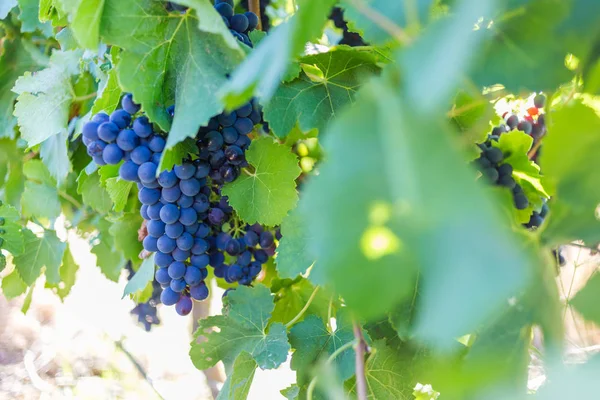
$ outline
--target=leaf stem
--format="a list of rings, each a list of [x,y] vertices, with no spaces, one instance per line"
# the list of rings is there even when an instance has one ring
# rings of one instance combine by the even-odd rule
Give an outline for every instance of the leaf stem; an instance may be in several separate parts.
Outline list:
[[[83,96],[74,96],[72,101],[80,103],[91,99],[97,96],[97,92],[93,92]]]
[[[357,343],[355,351],[355,364],[356,378],[357,400],[367,400],[367,385],[365,371],[365,354],[367,351],[367,345],[364,338],[360,324],[354,321],[353,326],[354,335]]]
[[[353,347],[358,344],[356,340],[354,340],[344,344],[344,345],[340,347],[329,356],[325,363],[327,365],[332,363],[338,355],[339,356],[343,352],[347,350],[351,347]],[[311,381],[307,389],[307,400],[313,400],[313,394],[317,381],[318,375],[315,375]]]
[[[316,286],[304,307],[303,307],[297,315],[290,321],[286,324],[286,328],[288,328],[288,329],[298,321],[303,315],[307,310],[314,299],[319,289],[319,286]]]
[[[78,209],[84,208],[82,207],[84,206],[80,203],[74,198],[64,191],[60,190],[57,191],[57,192],[59,196],[66,200]]]
[[[140,374],[146,381],[152,389],[159,399],[164,400],[164,398],[158,391],[154,385],[153,381],[148,375],[145,370],[138,361],[123,345],[122,341],[115,341],[115,346],[124,353]]]

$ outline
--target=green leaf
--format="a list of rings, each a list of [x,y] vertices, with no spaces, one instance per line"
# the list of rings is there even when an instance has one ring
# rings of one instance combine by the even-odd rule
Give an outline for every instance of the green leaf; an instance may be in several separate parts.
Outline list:
[[[300,388],[295,384],[292,385],[285,389],[281,390],[281,394],[288,400],[296,400],[300,394]]]
[[[573,106],[565,107],[553,113],[539,163],[544,166],[544,172],[550,185],[555,188],[555,195],[549,203],[551,211],[547,227],[543,232],[544,237],[551,243],[560,244],[580,239],[592,244],[600,241],[600,225],[596,212],[597,207],[600,202],[600,187],[597,183],[600,169],[600,161],[594,149],[600,146],[600,119],[593,109],[579,103]]]
[[[242,173],[240,177],[233,182],[224,186],[222,193],[229,197],[229,202],[243,220],[250,224],[258,222],[265,225],[272,226],[280,224],[289,211],[296,205],[298,197],[295,180],[301,173],[296,157],[287,146],[277,144],[270,138],[266,137],[254,140],[246,153],[246,159],[255,171],[248,174]]]
[[[114,204],[114,211],[119,212],[123,211],[127,203],[131,189],[133,188],[133,182],[126,181],[119,178],[113,178],[106,179],[106,191]]]
[[[96,264],[104,275],[110,280],[116,282],[118,281],[122,270],[127,260],[120,251],[115,250],[115,241],[108,231],[109,227],[109,223],[105,221],[101,221],[99,229],[99,234],[95,240],[96,243],[92,249],[92,253],[95,254],[97,259]]]
[[[89,205],[91,208],[100,213],[108,213],[113,208],[113,204],[109,194],[105,188],[100,183],[100,177],[96,172],[89,176],[83,169],[78,178],[78,182],[77,193],[82,195],[84,204]]]
[[[22,212],[24,216],[30,216],[54,219],[60,215],[60,202],[55,180],[50,174],[46,166],[39,160],[30,160],[23,165],[23,172],[27,180],[24,185],[24,189],[21,200]],[[41,197],[45,201],[40,201]]]
[[[140,267],[134,275],[128,282],[124,289],[123,298],[124,298],[128,295],[133,294],[146,288],[147,284],[153,280],[155,268],[154,263],[154,255],[145,259],[142,263]]]
[[[313,294],[315,288],[307,279],[300,279],[299,281],[283,286],[277,291],[272,290],[275,295],[275,308],[271,318],[271,322],[276,322],[287,323],[297,316],[307,303]],[[311,303],[299,321],[302,321],[307,315],[316,315],[326,322],[327,318],[329,303],[329,297],[321,290],[316,293]]]
[[[281,227],[282,238],[277,247],[277,255],[276,260],[278,275],[282,278],[288,278],[292,279],[300,274],[304,274],[314,262],[307,247],[309,241],[308,230],[302,217],[298,212],[294,211],[284,218]]]
[[[347,306],[366,317],[377,317],[389,312],[397,304],[413,297],[417,268],[423,282],[416,334],[438,346],[449,346],[459,337],[477,327],[486,317],[526,284],[530,275],[531,255],[514,236],[503,214],[484,187],[474,181],[472,172],[451,142],[446,121],[438,122],[430,115],[421,116],[412,112],[410,103],[399,100],[392,83],[374,79],[370,85],[364,87],[356,104],[338,117],[324,136],[323,146],[328,150],[326,160],[319,168],[319,174],[306,184],[299,208],[309,230],[309,250],[318,262],[309,275],[313,282],[330,284],[344,299]]]
[[[589,279],[584,288],[579,291],[572,300],[568,303],[573,306],[585,319],[594,323],[600,325],[600,311],[597,306],[600,295],[600,275],[596,273]]]
[[[242,351],[248,351],[256,361],[259,367],[263,369],[275,369],[285,361],[290,348],[287,339],[285,326],[279,323],[271,324],[267,330],[268,323],[274,308],[273,299],[268,288],[260,284],[253,288],[242,286],[229,293],[225,300],[225,307],[222,315],[212,316],[200,321],[191,346],[190,356],[194,365],[199,369],[206,369],[216,364],[219,360],[223,360],[226,367],[230,366]],[[199,343],[195,340],[200,336],[204,336],[207,340]],[[211,330],[218,327],[218,331]]]
[[[22,149],[17,147],[17,142],[6,138],[0,140],[0,169],[2,169],[0,181],[3,186],[3,195],[4,201],[16,207],[20,207],[22,193],[24,189],[23,162]]]
[[[32,300],[33,293],[35,288],[35,284],[34,282],[27,290],[27,294],[24,300],[23,304],[21,308],[21,312],[25,315],[28,311],[30,307]]]
[[[159,168],[160,171],[166,170],[171,171],[175,165],[181,165],[183,160],[188,158],[192,154],[198,154],[198,149],[195,140],[190,138],[178,143],[173,147],[169,149],[165,149],[161,158]]]
[[[66,132],[69,119],[69,111],[72,100],[73,90],[70,77],[79,73],[79,65],[80,51],[54,51],[51,57],[49,67],[34,74],[27,72],[16,81],[13,91],[18,94],[17,103],[14,110],[14,114],[17,118],[21,132],[21,137],[26,140],[30,147],[43,142],[50,137]]]
[[[377,14],[385,17],[388,24],[393,24],[405,31],[414,32],[422,23],[426,22],[429,10],[433,2],[430,0],[422,0],[415,2],[407,0],[390,1],[384,0],[370,0],[364,1],[342,0],[340,3],[344,10],[344,19],[348,21],[349,30],[352,32],[358,32],[369,43],[376,45],[382,45],[394,39],[389,30],[384,29],[383,25],[377,20],[373,19],[372,15]]]
[[[71,29],[75,37],[82,47],[88,49],[95,50],[98,48],[99,42],[100,25],[104,6],[105,0],[81,0],[77,6],[71,10]]]
[[[287,71],[291,60],[302,53],[307,42],[317,38],[321,35],[324,26],[332,7],[337,2],[333,0],[303,0],[298,2],[298,10],[294,16],[271,31],[250,54],[235,72],[222,92],[225,102],[230,109],[234,109],[244,104],[255,94],[259,94],[264,103],[268,103]]]
[[[355,93],[366,79],[380,70],[376,65],[376,58],[369,52],[357,50],[353,48],[344,46],[328,52],[305,57],[301,59],[304,71],[298,79],[282,84],[275,93],[272,100],[264,107],[264,115],[274,133],[279,137],[286,137],[298,122],[301,130],[305,132],[315,128],[322,130],[341,108],[353,101]],[[318,73],[319,79],[310,79]],[[312,73],[306,73],[309,66]]]
[[[46,277],[48,282],[55,284],[60,282],[59,270],[67,243],[61,242],[54,231],[45,230],[42,237],[38,237],[28,229],[24,229],[23,232],[25,246],[25,250],[21,255],[14,257],[14,264],[20,276],[27,285],[32,285],[40,275],[42,267],[46,268]]]
[[[16,124],[16,119],[13,115],[14,103],[17,95],[11,91],[17,79],[27,71],[34,71],[40,68],[38,63],[24,46],[25,40],[17,37],[12,40],[5,38],[3,43],[4,51],[0,56],[0,137],[14,137],[14,128]]]
[[[138,211],[130,213],[125,213],[113,222],[109,229],[109,232],[115,240],[115,248],[123,253],[126,258],[133,261],[138,260],[139,255],[143,248],[142,244],[138,239],[138,231],[142,225],[143,220]]]
[[[21,230],[21,226],[19,222],[20,218],[18,211],[12,206],[3,203],[0,207],[0,218],[4,219],[4,224],[0,228],[6,231],[0,236],[3,240],[3,243],[1,247],[9,252],[14,256],[21,254],[24,250],[24,239]]]
[[[257,366],[257,364],[252,355],[245,351],[242,351],[234,362],[232,370],[220,391],[216,400],[243,400],[247,399]]]
[[[293,326],[290,331],[289,336],[291,346],[295,349],[291,362],[291,368],[296,371],[298,384],[302,386],[310,380],[310,369],[322,358],[327,358],[342,346],[354,340],[352,321],[347,312],[341,311],[336,315],[337,326],[335,331],[330,332],[319,316],[311,315],[307,316],[303,321]],[[341,381],[345,381],[353,375],[355,370],[355,352],[351,347],[335,357],[333,363]]]
[[[4,0],[0,5],[0,20],[1,20],[7,17],[12,8],[13,8],[18,5],[17,4],[17,0]]]
[[[141,0],[133,2],[123,2],[119,0],[105,0],[101,29],[101,35],[108,44],[115,45],[123,49],[117,69],[121,86],[126,91],[133,93],[135,101],[141,104],[148,117],[169,133],[167,149],[188,137],[195,137],[198,128],[224,109],[214,94],[226,83],[226,73],[244,57],[241,48],[233,49],[226,44],[224,35],[203,32],[198,29],[198,18],[205,18],[204,14],[188,12],[183,14],[167,13],[163,3],[149,0]],[[177,106],[172,125],[165,109],[174,102]],[[207,2],[195,1],[194,6],[204,10]],[[205,28],[214,22],[208,20],[201,23]]]
[[[4,297],[9,300],[17,297],[25,293],[28,287],[27,285],[21,278],[16,270],[13,270],[13,272],[3,278],[2,279],[1,286]]]
[[[59,272],[60,276],[60,283],[56,284],[46,283],[46,287],[54,288],[61,300],[64,300],[70,292],[76,280],[76,276],[79,266],[75,261],[72,255],[69,244],[66,246]]]
[[[41,31],[46,37],[52,36],[52,25],[48,22],[42,24],[39,20],[39,0],[18,0],[20,12],[19,18],[21,22],[21,32],[34,32],[37,30]]]
[[[40,155],[45,165],[47,166],[50,173],[56,180],[59,185],[64,181],[71,170],[71,166],[67,143],[69,136],[69,132],[65,130],[47,139],[40,145]]]
[[[108,73],[106,81],[101,81],[99,88],[99,95],[95,100],[92,109],[92,114],[96,114],[100,112],[104,112],[108,114],[112,113],[118,107],[121,97],[121,90],[119,86],[117,75],[117,69],[113,68]]]
[[[515,93],[525,88],[534,90],[553,89],[574,77],[574,72],[569,70],[565,64],[566,53],[574,54],[582,62],[587,60],[600,32],[595,16],[600,13],[600,3],[586,0],[569,0],[557,2],[553,0],[536,0],[534,1],[514,1],[506,12],[498,15],[489,15],[485,17],[479,29],[472,34],[484,37],[487,41],[485,48],[475,54],[479,61],[478,66],[473,75],[475,82],[480,86],[488,86],[499,83],[505,86],[508,91]],[[487,22],[493,18],[493,25]]]

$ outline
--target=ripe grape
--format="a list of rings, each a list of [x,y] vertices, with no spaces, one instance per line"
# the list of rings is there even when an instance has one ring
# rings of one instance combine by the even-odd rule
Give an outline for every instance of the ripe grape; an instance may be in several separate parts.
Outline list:
[[[174,260],[170,254],[164,253],[163,253],[159,251],[155,253],[155,264],[161,268],[165,268],[169,266]]]
[[[123,97],[121,101],[121,105],[123,109],[127,112],[132,115],[137,113],[140,109],[141,107],[140,105],[133,102],[133,98],[131,93],[126,93]]]
[[[259,242],[261,247],[263,248],[267,248],[271,247],[274,243],[274,238],[271,232],[267,231],[265,231],[261,233]]]
[[[188,266],[186,270],[186,272],[184,276],[185,281],[190,287],[198,285],[203,279],[203,274],[199,268],[192,266]]]
[[[240,135],[247,135],[252,132],[254,128],[254,124],[251,119],[247,118],[238,118],[234,124],[234,128],[237,130]]]
[[[166,235],[164,235],[157,239],[157,247],[159,251],[166,253],[172,253],[173,251],[176,247],[176,241]]]
[[[165,227],[165,233],[168,237],[172,239],[176,239],[180,237],[183,234],[184,230],[184,226],[179,222],[174,222],[176,223],[167,224]]]
[[[205,253],[208,249],[208,243],[204,240],[201,238],[196,237],[194,240],[193,245],[191,248],[191,253],[194,255],[200,255]]]
[[[196,211],[192,208],[182,208],[180,211],[180,216],[179,221],[184,225],[188,226],[193,224],[197,222],[198,218]]]
[[[127,127],[131,122],[131,115],[126,111],[122,109],[120,109],[113,112],[110,117],[110,121],[116,125],[119,129],[123,129]]]
[[[156,179],[157,165],[151,162],[145,162],[139,166],[138,172],[138,176],[141,182],[144,183],[148,182],[152,182]]]
[[[150,252],[155,252],[158,250],[157,243],[157,238],[156,238],[149,235],[145,237],[143,241],[143,248]]]
[[[234,14],[233,7],[228,4],[224,2],[225,3],[220,3],[215,6],[215,8],[223,17],[227,18],[231,18]]]
[[[152,154],[150,150],[150,149],[145,146],[137,146],[131,153],[131,161],[132,161],[137,164],[140,165],[147,162],[151,160]]]
[[[142,204],[145,204],[149,206],[154,204],[157,203],[160,197],[160,191],[156,189],[152,189],[144,187],[140,190],[138,194],[138,198]]]
[[[207,254],[201,254],[199,255],[193,255],[190,257],[190,261],[193,266],[200,268],[205,268],[208,264],[209,266],[210,258]],[[221,254],[222,256],[222,253],[218,253],[216,254]]]
[[[170,288],[175,292],[179,293],[183,292],[186,286],[186,281],[182,278],[180,279],[175,279],[171,280],[170,284]]]
[[[165,223],[159,220],[150,220],[152,221],[148,221],[147,226],[148,234],[153,237],[158,238],[164,234],[165,234]]]
[[[189,250],[193,247],[194,243],[194,239],[192,235],[186,232],[185,232],[181,234],[181,236],[177,238],[176,243],[177,241],[177,247],[182,250],[184,251],[188,251]]]
[[[204,282],[203,282],[199,284],[200,285],[190,287],[190,296],[196,300],[200,301],[204,300],[208,297],[209,293],[209,292],[208,288]]]
[[[156,220],[160,219],[160,210],[162,209],[163,205],[162,203],[158,202],[154,204],[149,206],[148,209],[147,214],[149,218],[145,218],[148,219]]]
[[[112,122],[105,122],[100,124],[97,130],[97,134],[99,138],[108,143],[115,141],[120,131],[119,126]]]
[[[160,172],[158,179],[159,184],[164,188],[170,188],[174,186],[178,183],[178,179],[174,171],[172,170],[170,171],[164,171]]]
[[[142,116],[134,120],[133,125],[133,129],[137,136],[141,138],[147,138],[151,135],[153,131],[152,126],[146,116]]]
[[[101,124],[105,122],[109,122],[110,121],[110,117],[106,114],[101,112],[97,114],[92,117],[91,121]]]
[[[247,18],[249,23],[248,27],[248,31],[251,31],[257,28],[259,20],[258,21],[258,16],[253,12],[247,11],[249,12],[244,13],[244,14]]]
[[[184,163],[184,164],[175,166],[174,169],[175,174],[178,178],[183,180],[192,178],[194,176],[195,172],[195,168],[193,164],[188,163]]]
[[[230,19],[230,28],[240,33],[244,32],[248,29],[249,25],[249,21],[245,14],[234,14]]]
[[[98,135],[97,131],[100,124],[96,122],[92,121],[90,121],[85,124],[82,129],[82,133],[83,137],[93,141],[98,139]]]
[[[191,196],[196,196],[200,191],[201,186],[200,181],[194,178],[190,178],[192,179],[187,179],[181,180],[179,186],[181,191],[184,195]]]
[[[139,144],[139,138],[132,129],[123,129],[118,135],[116,141],[118,146],[124,151],[131,151],[136,148]]]
[[[181,296],[180,293],[174,292],[170,287],[166,287],[161,294],[160,298],[162,303],[168,306],[174,305],[174,304],[178,303],[179,300]]]
[[[539,108],[543,108],[545,104],[546,98],[544,95],[540,94],[539,94],[534,97],[534,103],[535,107]]]
[[[170,284],[171,280],[170,276],[169,276],[166,268],[160,268],[155,272],[155,277],[156,281],[162,285],[166,285]]]
[[[158,153],[163,151],[166,143],[165,139],[161,136],[155,135],[150,140],[148,144],[148,146],[153,152]]]
[[[180,185],[177,185],[172,187],[167,188],[163,188],[162,193],[162,197],[165,201],[169,203],[173,203],[177,202],[181,195]]]

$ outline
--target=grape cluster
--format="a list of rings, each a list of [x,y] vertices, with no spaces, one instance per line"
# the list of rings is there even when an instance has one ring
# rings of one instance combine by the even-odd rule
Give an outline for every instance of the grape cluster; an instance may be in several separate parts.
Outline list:
[[[499,148],[493,147],[492,142],[498,140],[497,137],[491,137],[484,143],[478,145],[481,150],[480,157],[475,160],[475,164],[484,177],[496,185],[506,187],[512,191],[514,204],[517,209],[521,210],[525,209],[529,206],[529,202],[520,185],[516,183],[515,179],[512,177],[513,169],[511,165],[507,163],[503,163],[505,156]]]
[[[153,290],[152,294],[149,300],[145,302],[137,304],[131,311],[131,314],[137,315],[138,322],[142,324],[147,332],[151,330],[152,326],[160,324],[160,321],[157,314],[157,305],[160,304],[160,296],[162,289],[156,280],[152,280]],[[130,262],[128,262],[126,268],[128,275],[127,279],[131,280],[135,273]]]
[[[235,14],[234,9],[234,0],[215,0],[215,8],[223,18],[223,20],[230,31],[238,40],[250,47],[254,47],[248,35],[252,31],[257,28],[259,21],[257,15],[249,11],[242,14]]]
[[[259,0],[260,13],[261,27],[262,31],[267,32],[270,30],[270,22],[269,17],[267,13],[267,7],[271,2],[271,0]],[[240,4],[244,9],[249,10],[248,0],[240,0]]]
[[[362,37],[357,33],[349,31],[348,25],[344,18],[343,11],[340,7],[334,7],[331,12],[329,18],[334,24],[337,28],[343,30],[343,36],[339,43],[340,44],[346,45],[354,47],[359,46],[365,46],[369,45],[362,39]]]
[[[533,101],[534,105],[527,109],[527,114],[522,118],[515,114],[508,113],[508,112],[503,115],[504,123],[493,128],[491,135],[492,138],[496,138],[500,136],[504,133],[513,130],[519,130],[533,137],[535,141],[539,140],[542,136],[546,134],[545,114],[542,111],[546,102],[546,96],[539,94],[535,96]]]

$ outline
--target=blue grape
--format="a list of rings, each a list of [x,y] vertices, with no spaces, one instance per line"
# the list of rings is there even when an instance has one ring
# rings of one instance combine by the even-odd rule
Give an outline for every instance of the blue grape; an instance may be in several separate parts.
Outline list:
[[[151,150],[144,146],[137,146],[131,153],[131,161],[132,161],[137,164],[140,165],[147,162],[151,159],[152,155]]]
[[[232,127],[226,127],[228,128],[223,128],[222,132],[223,141],[228,144],[232,144],[236,142],[238,139],[239,135],[236,129]]]
[[[149,141],[148,146],[153,152],[157,153],[162,152],[164,148],[166,143],[164,138],[160,136],[156,135]]]
[[[119,133],[120,129],[115,123],[111,122],[107,122],[100,124],[97,131],[98,137],[108,143],[114,142]]]
[[[221,209],[217,208],[211,208],[208,214],[208,218],[209,222],[213,225],[220,225],[224,222],[225,218],[225,214]]]
[[[132,129],[123,129],[118,135],[116,141],[117,145],[124,151],[131,151],[136,148],[139,144],[139,138]]]
[[[165,223],[159,220],[152,220],[147,222],[147,230],[149,235],[158,238],[164,234],[165,232]]]
[[[156,271],[155,276],[155,278],[158,283],[163,285],[167,285],[171,283],[171,279],[166,268],[160,268]]]
[[[157,239],[157,249],[164,253],[172,253],[173,251],[176,247],[176,241],[173,239],[165,235],[164,235]]]
[[[102,158],[101,156],[92,156],[93,160],[98,166],[102,166],[106,165],[106,164]]]
[[[192,178],[194,175],[196,171],[195,170],[195,166],[189,163],[185,163],[181,165],[177,165],[173,168],[175,173],[178,178],[183,180]]]
[[[244,105],[236,110],[236,114],[238,118],[241,117],[248,117],[251,113],[253,111],[253,107],[251,102],[249,102]]]
[[[230,255],[234,256],[240,253],[240,246],[239,242],[235,239],[231,238],[233,239],[230,239],[225,248],[225,249]]]
[[[150,252],[155,252],[158,250],[157,243],[157,238],[150,236],[146,236],[143,241],[143,245],[144,249]]]
[[[186,264],[180,261],[176,261],[172,263],[171,263],[168,268],[168,272],[169,276],[173,279],[180,279],[184,277],[186,270]]]
[[[156,179],[149,182],[144,182],[142,183],[143,187],[157,189],[155,188],[160,188],[160,185]]]
[[[192,266],[188,266],[184,277],[185,281],[190,287],[195,286],[197,286],[203,279],[203,274],[199,268]]]
[[[215,243],[217,248],[220,250],[225,250],[229,242],[232,238],[228,233],[224,232],[220,232],[216,237]]]
[[[96,140],[98,141],[92,141],[87,147],[87,154],[93,157],[101,157],[106,146],[105,142],[101,140]]]
[[[157,203],[160,197],[160,191],[156,189],[152,189],[143,187],[138,193],[138,198],[142,204],[145,204],[149,206],[154,204]]]
[[[189,233],[193,235],[197,232],[199,225],[197,222],[193,223],[193,224],[185,226],[184,230]]]
[[[176,223],[167,224],[165,227],[165,233],[168,237],[172,239],[176,239],[180,237],[183,234],[184,230],[184,226],[179,222],[174,222]]]
[[[185,179],[180,181],[179,186],[181,191],[184,195],[191,196],[195,196],[200,192],[201,184],[199,180],[194,178],[190,178],[192,179]]]
[[[227,160],[225,156],[224,151],[220,150],[218,150],[210,155],[209,164],[214,168],[220,168]]]
[[[207,242],[201,238],[195,238],[191,250],[192,255],[199,255],[203,254],[207,251],[209,246]]]
[[[243,274],[242,271],[242,267],[236,264],[233,264],[228,268],[227,273],[228,278],[232,281],[237,281],[241,279]]]
[[[209,293],[209,289],[208,288],[204,282],[203,282],[199,284],[200,285],[190,287],[190,296],[196,300],[200,301],[204,300],[208,297]]]
[[[234,127],[238,132],[241,135],[247,135],[252,132],[254,128],[254,124],[251,119],[247,118],[238,118],[235,123]]]
[[[234,15],[233,7],[226,3],[220,3],[215,6],[215,8],[223,17],[230,18]]]
[[[223,136],[217,131],[211,131],[205,136],[204,140],[205,140],[207,144],[206,146],[209,151],[213,152],[218,150],[223,146],[224,142]]]
[[[177,201],[178,206],[182,208],[183,209],[192,207],[193,204],[195,200],[194,197],[183,195],[181,195]],[[196,216],[196,214],[195,213],[194,216],[194,220]],[[189,224],[185,224],[183,225],[187,225]],[[181,216],[180,219],[181,221]]]
[[[154,204],[149,206],[148,208],[147,215],[150,217],[147,219],[155,220],[159,220],[160,218],[160,210],[162,209],[163,205],[162,203],[158,202]]]
[[[202,213],[208,210],[210,206],[210,203],[207,196],[201,193],[200,193],[195,196],[195,200],[193,206],[194,210],[199,213]]]
[[[237,282],[242,285],[250,285],[252,282],[252,278],[248,276],[244,276]]]
[[[134,163],[131,161],[126,161],[120,166],[119,171],[119,176],[123,179],[127,181],[137,181],[138,179],[138,165]]]
[[[173,258],[177,261],[183,261],[187,260],[190,256],[191,255],[189,250],[187,251],[181,249],[177,247],[173,250],[172,254]]]
[[[100,124],[96,122],[92,121],[90,121],[85,124],[82,129],[82,133],[83,137],[93,141],[98,139],[98,135],[97,131]]]
[[[249,22],[247,17],[243,14],[234,14],[230,19],[230,24],[231,28],[240,33],[241,33],[245,32],[248,28],[249,26]]]
[[[257,111],[253,110],[249,117],[253,124],[258,124],[262,122],[262,117],[259,111]]]
[[[203,238],[207,237],[210,233],[210,227],[207,225],[203,223],[202,222],[199,226],[197,231],[196,232],[195,236],[199,238]]]
[[[228,28],[230,28],[230,24],[229,19],[223,16],[222,15],[222,19],[223,21],[227,27]]]
[[[211,169],[209,164],[205,162],[202,161],[197,163],[196,168],[195,178],[199,179],[206,178],[209,174]]]
[[[268,248],[272,246],[274,242],[274,238],[271,232],[267,231],[265,231],[261,233],[259,242],[261,247],[264,248]]]
[[[259,21],[258,16],[253,12],[247,11],[249,12],[245,12],[244,14],[247,18],[249,22],[248,31],[251,31],[257,28]]]
[[[256,223],[248,227],[249,230],[251,230],[260,235],[263,231],[263,226],[258,223]]]
[[[164,253],[163,253],[159,251],[155,253],[155,264],[161,268],[165,268],[169,266],[174,260],[170,254]]]
[[[102,112],[93,116],[91,120],[96,123],[101,124],[105,122],[109,122],[110,121],[110,117],[105,113],[102,113]]]
[[[146,116],[141,116],[134,121],[133,125],[133,129],[137,136],[141,138],[145,138],[149,137],[152,133],[153,131],[152,126]]]
[[[252,247],[256,246],[257,245],[259,241],[259,237],[257,233],[251,230],[250,230],[246,232],[244,236],[244,240],[247,246]]]
[[[145,220],[149,220],[150,218],[148,214],[148,210],[149,206],[147,205],[142,205],[140,209],[140,214]]]
[[[247,149],[249,146],[251,142],[251,140],[248,136],[240,135],[240,136],[236,142],[235,141],[235,145],[236,145],[243,149]]]
[[[197,222],[198,218],[196,211],[192,208],[182,208],[180,211],[180,216],[179,220],[182,224],[186,226],[191,225]]]
[[[165,201],[170,203],[174,203],[177,202],[181,195],[180,185],[178,185],[168,188],[164,188],[162,192],[162,196]]]
[[[175,306],[176,311],[179,315],[184,316],[188,315],[191,311],[193,307],[193,305],[192,301],[189,297],[185,296],[181,296],[181,297]]]
[[[177,304],[181,297],[180,293],[174,292],[170,287],[166,287],[161,294],[160,299],[161,299],[161,303],[167,306],[171,306]]]
[[[244,154],[243,150],[239,147],[235,145],[231,145],[233,146],[228,146],[224,151],[224,153],[227,158],[232,164],[237,165],[242,162],[244,158]]]
[[[154,153],[151,158],[151,161],[156,164],[159,165],[160,165],[161,160],[162,156],[162,152],[158,152],[160,153]]]
[[[159,174],[158,181],[163,188],[170,188],[174,186],[178,183],[178,179],[174,171],[170,170],[172,171],[163,171]]]
[[[140,109],[141,107],[140,105],[133,102],[133,98],[131,93],[126,93],[123,97],[121,101],[121,105],[123,109],[132,115],[137,113]]]
[[[236,120],[237,120],[237,116],[234,112],[230,113],[226,113],[224,112],[217,117],[218,121],[221,126],[226,127],[233,126]]]
[[[210,257],[206,254],[202,254],[200,255],[193,255],[190,257],[190,261],[193,266],[200,268],[204,268],[208,265],[210,261]]]
[[[91,142],[92,144],[92,140],[85,137],[82,137],[82,141],[86,147],[86,148],[88,147]]]
[[[172,279],[170,283],[170,287],[174,292],[178,292],[179,293],[183,292],[186,286],[186,281],[183,279]]]
[[[193,248],[194,243],[194,239],[192,235],[186,232],[183,232],[180,237],[176,240],[178,248],[184,251],[188,251]]]
[[[250,268],[249,273],[252,278],[255,278],[261,272],[262,268],[261,264],[258,262],[252,262],[249,267]]]
[[[157,165],[151,162],[145,162],[139,166],[138,172],[138,176],[141,182],[144,183],[148,182],[152,182],[156,179]]]
[[[215,5],[222,3],[226,3],[230,5],[232,7],[234,7],[234,0],[216,0],[215,3]]]
[[[262,264],[266,263],[268,260],[268,254],[263,250],[257,250],[254,252],[254,256],[255,260]]]
[[[223,253],[219,252],[210,255],[210,259],[209,261],[210,265],[214,267],[215,268],[221,267],[223,265],[225,257],[224,257]]]
[[[122,109],[120,109],[113,112],[110,117],[110,121],[118,126],[119,129],[123,129],[127,127],[131,122],[131,115],[126,111]]]
[[[244,267],[249,265],[252,260],[252,253],[249,251],[243,251],[238,257],[236,263]]]
[[[237,167],[230,165],[226,165],[222,167],[221,167],[219,171],[224,181],[228,183],[234,181],[239,175],[239,170]]]

